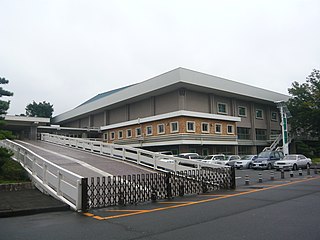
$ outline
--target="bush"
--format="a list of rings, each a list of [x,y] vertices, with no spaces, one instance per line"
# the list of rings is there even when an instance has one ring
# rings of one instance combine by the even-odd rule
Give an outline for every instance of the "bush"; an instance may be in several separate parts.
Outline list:
[[[3,178],[9,180],[19,181],[18,180],[24,181],[28,180],[28,176],[26,172],[21,165],[13,160],[7,160],[2,167]]]

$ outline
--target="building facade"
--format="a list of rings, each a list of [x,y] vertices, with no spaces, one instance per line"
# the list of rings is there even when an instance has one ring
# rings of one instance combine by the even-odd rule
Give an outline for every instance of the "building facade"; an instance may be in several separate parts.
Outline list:
[[[104,93],[98,95],[76,108],[53,118],[53,122],[65,128],[75,128],[100,129],[100,136],[106,142],[144,148],[155,151],[171,151],[175,153],[190,152],[197,152],[202,155],[219,153],[232,154],[246,154],[260,152],[264,147],[268,146],[281,131],[279,111],[274,102],[282,100],[287,101],[289,97],[285,95],[206,74],[182,68],[178,68],[143,82]]]

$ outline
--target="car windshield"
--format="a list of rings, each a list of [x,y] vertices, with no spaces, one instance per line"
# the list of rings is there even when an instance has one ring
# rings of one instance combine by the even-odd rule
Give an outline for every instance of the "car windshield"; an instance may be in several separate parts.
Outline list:
[[[210,160],[213,156],[214,155],[209,155],[205,157],[204,160]]]
[[[240,158],[243,160],[251,160],[251,156],[250,155],[246,155]]]
[[[258,158],[268,158],[270,154],[270,152],[261,152],[258,156]]]
[[[215,156],[214,159],[217,160],[224,160],[224,156],[220,155],[222,156]]]
[[[287,155],[282,159],[285,160],[296,160],[296,155]]]

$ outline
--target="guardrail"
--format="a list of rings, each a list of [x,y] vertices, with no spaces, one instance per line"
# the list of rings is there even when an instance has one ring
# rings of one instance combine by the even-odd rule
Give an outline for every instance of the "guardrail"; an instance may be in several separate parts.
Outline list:
[[[200,161],[170,156],[137,148],[134,148],[129,146],[113,144],[110,144],[98,141],[91,141],[86,139],[78,138],[65,137],[65,136],[42,133],[41,136],[41,140],[44,141],[53,143],[99,154],[108,156],[126,161],[135,163],[155,170],[175,172],[180,171],[187,171],[193,169],[214,168],[218,168],[229,167],[216,164],[212,164],[206,163]]]
[[[0,140],[0,146],[4,147],[11,150],[13,154],[12,159],[20,163],[32,178],[33,182],[38,189],[47,193],[56,198],[69,205],[72,209],[77,210],[85,209],[85,203],[82,202],[83,194],[87,194],[86,191],[86,184],[82,184],[86,179],[81,176],[67,170],[47,160],[21,145],[12,141],[8,140]]]

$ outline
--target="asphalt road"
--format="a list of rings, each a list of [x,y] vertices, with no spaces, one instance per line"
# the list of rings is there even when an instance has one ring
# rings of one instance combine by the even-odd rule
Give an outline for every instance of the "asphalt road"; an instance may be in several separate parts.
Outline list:
[[[309,176],[305,175],[271,181],[267,180],[262,183],[251,182],[249,186],[243,185],[238,187],[236,191],[215,192],[210,194],[179,198],[168,201],[121,207],[93,210],[87,213],[65,212],[60,212],[20,217],[0,219],[0,240],[15,239],[44,239],[48,240],[59,239],[140,239],[181,239],[186,240],[193,239],[244,239],[248,240],[253,239],[285,239],[296,240],[301,239],[316,240],[320,239],[320,175]],[[246,175],[246,169],[242,172],[237,171],[238,181],[242,181],[242,174]],[[266,178],[269,173],[265,170]]]

